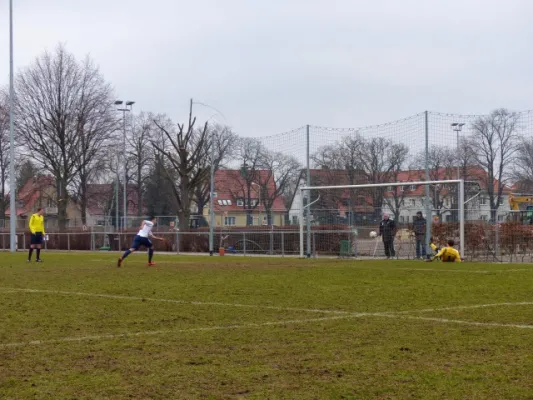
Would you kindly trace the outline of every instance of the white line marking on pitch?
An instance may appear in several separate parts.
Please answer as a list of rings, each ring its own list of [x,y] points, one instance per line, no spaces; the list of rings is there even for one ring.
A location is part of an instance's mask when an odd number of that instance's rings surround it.
[[[513,269],[486,270],[468,270],[450,269],[428,268],[419,268],[397,267],[392,266],[389,268],[378,267],[372,268],[374,267],[360,266],[354,265],[351,267],[358,269],[370,270],[381,271],[385,271],[387,272],[396,270],[407,271],[419,271],[442,272],[467,273],[482,274],[499,273],[510,272],[533,271],[533,268]]]
[[[124,300],[149,301],[189,305],[233,307],[242,308],[271,309],[269,310],[332,314],[345,315],[351,315],[355,313],[351,311],[320,309],[310,309],[289,307],[250,305],[246,304],[213,302],[187,301],[183,300],[140,297],[120,295],[102,294],[79,292],[62,291],[16,288],[4,288],[0,287],[0,293],[17,293],[21,292],[32,293],[40,293],[103,298],[117,299]],[[494,303],[471,305],[465,305],[442,307],[414,310],[383,312],[376,312],[368,313],[365,315],[387,315],[445,311],[494,307],[509,306],[533,305],[533,302],[504,302],[500,303]]]
[[[253,328],[291,324],[301,324],[305,323],[327,321],[359,317],[363,317],[372,314],[360,313],[353,313],[341,316],[306,319],[278,321],[273,321],[261,323],[250,323],[238,325],[220,326],[205,327],[171,330],[166,330],[148,331],[129,333],[107,334],[76,337],[68,337],[56,339],[44,340],[37,340],[26,342],[20,342],[0,344],[0,348],[5,348],[26,346],[67,342],[77,342],[93,340],[112,339],[126,337],[132,337],[154,335],[173,333],[204,332],[208,331],[227,330]]]
[[[490,327],[503,327],[510,328],[529,329],[533,329],[533,325],[517,324],[494,323],[490,322],[482,322],[470,321],[458,320],[443,318],[426,317],[406,315],[391,314],[389,315],[381,314],[379,315],[373,315],[379,317],[388,317],[396,319],[409,319],[442,323],[449,323],[467,325],[473,326]]]
[[[14,293],[18,292],[33,293],[41,293],[90,297],[129,300],[161,302],[187,305],[236,307],[241,308],[270,309],[268,310],[285,311],[305,312],[314,313],[337,314],[343,315],[352,314],[352,312],[348,311],[320,309],[306,309],[289,307],[253,305],[234,303],[210,302],[191,301],[172,299],[167,299],[143,297],[127,296],[122,295],[100,294],[78,292],[30,289],[4,288],[0,288],[0,290],[5,290],[0,293]]]
[[[520,306],[524,305],[526,306],[533,305],[533,302],[504,302],[502,303],[495,303],[472,305],[454,306],[446,307],[425,309],[405,311],[401,311],[390,313],[393,314],[405,314],[416,313],[429,312],[448,311],[468,309],[487,308],[493,307],[514,306]]]

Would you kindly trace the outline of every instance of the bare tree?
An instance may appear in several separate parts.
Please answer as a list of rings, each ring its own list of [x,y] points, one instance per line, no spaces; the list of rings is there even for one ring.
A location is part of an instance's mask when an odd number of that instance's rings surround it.
[[[9,118],[9,109],[7,97],[1,90],[0,92],[0,220],[5,220],[8,202],[8,198],[6,192],[6,186],[8,182],[10,163],[10,151],[9,128],[10,123]]]
[[[151,144],[155,132],[158,128],[153,121],[157,121],[163,125],[169,125],[168,117],[164,115],[155,115],[151,113],[142,112],[134,117],[132,125],[126,137],[127,145],[127,153],[128,165],[133,172],[127,181],[132,180],[136,199],[137,216],[143,215],[143,195],[145,191],[145,186],[148,176],[150,168],[150,164],[153,159]]]
[[[374,137],[376,138],[363,139],[360,149],[360,155],[359,168],[365,176],[368,183],[384,183],[391,182],[393,172],[398,169],[400,163],[405,161],[408,150],[403,144],[395,144],[389,140],[381,137]],[[372,200],[372,205],[376,216],[379,216],[384,199],[384,188],[377,188],[369,191],[369,195]]]
[[[486,172],[485,184],[491,208],[491,221],[495,223],[497,213],[501,200],[506,181],[511,173],[511,166],[515,156],[519,137],[517,133],[519,114],[503,109],[497,109],[487,116],[479,117],[472,125],[472,135],[469,143],[472,150],[473,156],[477,163],[484,168]]]
[[[428,155],[428,165],[429,179],[434,181],[448,179],[457,178],[456,173],[457,162],[461,161],[457,157],[457,152],[447,147],[434,145],[429,148]],[[437,216],[441,218],[442,214],[449,211],[450,207],[447,206],[448,202],[447,199],[451,197],[450,189],[440,184],[432,184],[429,191],[432,210],[436,212]],[[426,156],[424,150],[416,156],[414,163],[415,167],[420,171],[416,180],[425,180],[425,160]]]
[[[16,192],[19,193],[23,186],[27,183],[29,179],[37,177],[40,173],[40,172],[36,165],[30,159],[26,158],[18,158],[15,166],[16,174]]]
[[[236,158],[242,167],[239,171],[231,171],[230,175],[233,181],[230,188],[230,192],[233,198],[238,200],[242,200],[243,208],[247,214],[246,225],[252,225],[253,221],[252,214],[254,209],[260,207],[261,203],[261,187],[260,183],[262,174],[264,173],[263,154],[267,151],[259,140],[250,138],[244,138],[237,150]]]
[[[209,136],[210,140],[205,144],[209,147],[205,151],[206,156],[199,162],[199,168],[210,170],[212,162],[214,167],[215,172],[226,166],[227,163],[236,152],[235,147],[238,139],[228,126],[218,125],[209,126]],[[205,179],[195,188],[193,201],[196,203],[197,214],[202,215],[203,210],[209,201],[210,195],[210,179],[208,174]]]
[[[322,170],[317,175],[312,183],[314,185],[351,185],[367,183],[367,174],[362,170],[361,157],[365,143],[364,139],[361,135],[357,134],[354,136],[346,136],[336,143],[332,145],[327,145],[321,148],[312,157],[314,164]],[[339,203],[347,207],[349,215],[348,219],[351,220],[354,213],[358,207],[367,205],[365,193],[368,191],[360,190],[338,190],[325,193],[311,193],[311,197],[317,199],[313,208],[316,215],[322,214],[319,218],[325,219],[328,222],[332,222],[333,216],[330,215],[332,210],[336,215]]]
[[[267,216],[267,225],[273,225],[273,217],[272,213],[276,200],[282,196],[282,194],[286,192],[288,188],[294,185],[298,178],[301,165],[295,157],[278,152],[263,151],[261,163],[265,173],[259,175],[258,183],[261,188],[261,197]]]
[[[201,129],[195,129],[196,118],[192,116],[192,99],[191,101],[188,124],[177,124],[178,131],[175,134],[170,130],[157,121],[153,121],[159,129],[164,135],[168,141],[168,146],[165,146],[155,140],[151,140],[153,147],[162,154],[171,166],[176,176],[175,180],[172,173],[168,173],[169,180],[172,181],[172,189],[176,198],[177,208],[177,213],[179,220],[179,230],[184,231],[189,229],[190,218],[191,214],[191,206],[196,187],[204,181],[209,173],[209,169],[201,166],[202,160],[206,158],[210,148],[207,122]]]
[[[18,75],[16,81],[16,124],[18,136],[25,149],[41,167],[50,172],[55,178],[57,199],[59,229],[65,229],[69,196],[68,190],[85,165],[90,165],[98,154],[98,150],[109,138],[117,126],[117,120],[112,104],[112,89],[89,57],[80,63],[61,44],[53,54],[46,52],[35,60],[33,64]]]
[[[408,147],[403,144],[393,144],[386,149],[390,167],[390,172],[388,176],[388,180],[394,182],[398,182],[400,178],[400,174],[405,166],[405,164],[408,159],[409,151]],[[403,187],[394,186],[392,191],[390,192],[390,196],[384,196],[384,202],[392,212],[396,221],[399,221],[401,210],[404,206],[406,196],[411,191],[408,183],[406,181],[406,185]],[[411,176],[409,176],[407,181],[410,181]]]
[[[518,187],[521,192],[529,193],[533,192],[533,138],[525,138],[520,141],[517,151],[515,161],[513,164],[512,176]]]

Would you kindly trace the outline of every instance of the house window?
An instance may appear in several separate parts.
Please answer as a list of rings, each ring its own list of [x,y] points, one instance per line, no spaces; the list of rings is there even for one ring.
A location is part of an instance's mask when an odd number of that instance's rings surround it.
[[[236,225],[236,217],[232,216],[232,217],[225,216],[227,217],[224,217],[224,225],[228,226],[232,226]]]
[[[410,185],[409,188],[410,191],[415,191],[417,188],[417,186],[415,185]]]
[[[392,186],[388,186],[387,189],[388,192],[393,192],[393,187]]]
[[[292,216],[292,223],[293,225],[297,225],[298,223],[298,217],[296,216]]]
[[[504,222],[504,215],[498,215],[498,222]]]
[[[407,186],[404,185],[400,186],[400,190],[403,192],[404,191],[406,191],[406,187]]]
[[[417,206],[416,205],[416,200],[414,199],[410,199],[410,205],[413,207]]]
[[[500,198],[499,204],[500,206],[504,204],[504,199],[502,198],[504,197]]]
[[[241,199],[237,199],[237,206],[242,207],[244,206],[244,201]]]
[[[404,223],[404,216],[400,216],[400,217],[399,220],[400,218],[400,223]]]
[[[488,219],[488,215],[481,215],[481,220],[486,221],[488,221],[489,217]]]
[[[480,197],[480,205],[487,205],[487,198],[485,197]]]

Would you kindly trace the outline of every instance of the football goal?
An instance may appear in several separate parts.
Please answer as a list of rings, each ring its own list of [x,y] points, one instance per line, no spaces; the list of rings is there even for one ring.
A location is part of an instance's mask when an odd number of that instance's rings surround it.
[[[300,257],[310,257],[319,254],[335,254],[351,256],[382,256],[404,258],[421,258],[431,253],[429,243],[432,236],[437,245],[444,246],[449,239],[454,239],[456,247],[464,258],[465,246],[465,206],[473,204],[471,195],[465,192],[465,184],[463,180],[444,180],[416,181],[410,181],[366,184],[340,185],[320,185],[321,182],[312,182],[317,185],[301,186],[296,194],[298,207],[299,237],[299,245]],[[376,238],[382,219],[394,220],[394,231],[391,238],[396,248],[384,248],[383,238],[387,234],[391,235],[386,228],[383,236]],[[336,180],[325,178],[322,182],[330,183]]]

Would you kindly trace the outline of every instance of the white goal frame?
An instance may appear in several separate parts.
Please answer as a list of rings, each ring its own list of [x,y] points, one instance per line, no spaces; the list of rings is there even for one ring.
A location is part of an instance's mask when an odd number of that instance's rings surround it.
[[[465,208],[464,193],[465,195],[464,184],[464,180],[460,179],[454,180],[434,180],[407,182],[398,182],[370,184],[348,185],[320,186],[303,186],[299,188],[300,194],[299,226],[300,234],[300,257],[304,259],[304,209],[311,206],[314,202],[310,201],[307,205],[304,205],[304,193],[308,193],[312,190],[351,189],[397,186],[412,185],[421,185],[427,187],[431,184],[456,184],[459,186],[458,197],[458,205],[460,254],[464,258],[465,242],[464,244],[465,235],[464,212]],[[432,218],[432,209],[425,209],[431,212],[426,216],[429,228],[426,233],[426,242],[429,241]],[[310,256],[309,241],[310,243],[310,235],[308,235],[307,246],[307,255]],[[428,196],[428,190],[425,195]]]

